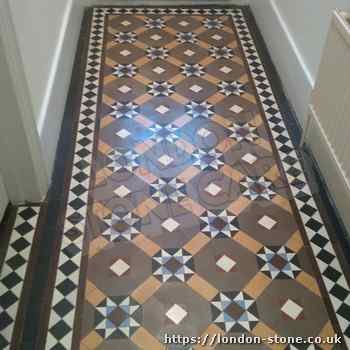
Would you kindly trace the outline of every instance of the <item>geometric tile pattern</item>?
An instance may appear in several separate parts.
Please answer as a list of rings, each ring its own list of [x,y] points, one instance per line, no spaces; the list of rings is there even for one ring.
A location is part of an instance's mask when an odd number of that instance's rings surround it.
[[[26,207],[19,207],[7,250],[1,272],[0,287],[0,345],[2,349],[10,349],[11,341],[15,324],[18,309],[30,256],[39,213],[41,207],[30,206]]]
[[[282,328],[265,311],[275,290],[275,285],[284,286],[283,303],[267,310],[283,314],[290,320],[307,322],[307,329],[320,335],[334,334],[340,324],[345,339],[350,336],[349,289],[319,214],[277,105],[242,11],[237,8],[133,8],[103,7],[93,9],[86,70],[64,228],[46,343],[46,349],[71,349],[73,340],[80,342],[81,349],[100,348],[161,348],[161,334],[166,330],[187,331],[190,326],[198,325],[197,336],[210,331],[217,333],[246,332],[257,335],[293,332],[291,327]],[[321,315],[325,308],[323,292],[313,266],[313,258],[304,244],[306,233],[338,318],[338,324],[322,314],[317,330],[310,320],[307,304],[299,302],[299,297],[312,295]],[[73,322],[77,309],[80,313],[79,340],[74,338]],[[79,298],[79,279],[85,282],[85,294]],[[240,291],[232,285],[236,277]],[[100,124],[95,134],[96,119]],[[196,314],[204,316],[197,321]],[[305,224],[300,225],[298,215]],[[90,181],[93,188],[89,195]]]

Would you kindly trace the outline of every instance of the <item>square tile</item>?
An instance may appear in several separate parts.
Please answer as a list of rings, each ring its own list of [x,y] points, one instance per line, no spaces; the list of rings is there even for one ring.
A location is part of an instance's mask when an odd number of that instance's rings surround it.
[[[159,66],[158,66],[154,68],[153,69],[152,71],[158,74],[161,74],[165,72],[165,69]]]
[[[264,215],[258,222],[261,226],[269,230],[270,230],[278,223],[275,220],[270,217],[266,215]]]
[[[203,90],[204,89],[200,86],[195,84],[196,85],[191,86],[190,89],[192,91],[196,93],[197,93]]]
[[[185,27],[189,25],[189,23],[188,22],[183,20],[184,21],[179,22],[179,25],[183,27]]]
[[[166,316],[177,325],[188,315],[187,311],[185,310],[177,304],[175,304],[167,311]]]
[[[155,34],[151,36],[151,39],[155,41],[157,41],[163,38],[161,37],[163,36],[157,35],[159,34]]]
[[[162,225],[164,228],[170,232],[172,232],[177,229],[180,225],[178,222],[171,218],[169,218],[163,222]]]
[[[126,20],[125,20],[120,23],[124,26],[125,26],[125,27],[130,25],[132,23]]]
[[[195,53],[195,52],[189,49],[188,48],[185,52],[184,50],[184,54],[189,57],[193,56]]]
[[[120,53],[122,56],[126,57],[130,55],[132,53],[130,51],[125,49],[126,50],[122,50]]]
[[[124,139],[128,137],[128,136],[132,134],[127,130],[125,129],[122,129],[116,133],[116,135]]]
[[[233,105],[230,109],[230,111],[231,111],[237,114],[241,113],[243,110],[243,108],[237,105]]]
[[[211,37],[211,38],[217,41],[221,40],[222,38],[223,37],[217,34],[216,34]]]
[[[211,133],[210,131],[205,128],[200,128],[202,129],[198,130],[197,134],[200,136],[205,138],[206,137],[210,135]]]
[[[162,165],[167,166],[171,164],[174,160],[173,158],[165,154],[158,159],[158,160]]]
[[[131,192],[126,186],[122,185],[123,186],[120,186],[116,189],[114,191],[115,194],[121,198],[123,198],[127,196],[127,195],[131,193]]]
[[[227,74],[231,72],[232,70],[231,68],[226,66],[222,66],[219,70],[224,73]]]
[[[120,277],[126,273],[130,268],[130,267],[124,260],[120,259],[118,259],[115,263],[110,266],[110,268],[114,273]]]
[[[231,271],[236,264],[236,262],[232,259],[226,255],[223,255],[217,260],[216,265],[224,271],[227,272]]]
[[[156,111],[162,114],[164,114],[168,112],[169,110],[169,108],[165,107],[167,106],[161,105],[155,109]]]
[[[255,163],[257,159],[257,157],[250,153],[246,153],[241,159],[251,165]]]
[[[205,191],[209,193],[210,195],[214,196],[218,195],[221,191],[222,190],[219,186],[214,183],[210,183],[205,189]]]
[[[292,300],[290,299],[288,299],[284,304],[281,309],[281,311],[289,317],[295,320],[300,316],[303,310],[303,308]]]
[[[132,90],[129,86],[125,85],[122,86],[117,89],[122,93],[125,94],[131,91]]]

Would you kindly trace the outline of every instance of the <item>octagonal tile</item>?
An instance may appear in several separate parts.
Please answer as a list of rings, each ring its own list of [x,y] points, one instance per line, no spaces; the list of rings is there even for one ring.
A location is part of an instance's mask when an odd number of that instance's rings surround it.
[[[231,239],[227,238],[216,240],[211,241],[194,256],[194,261],[196,268],[196,272],[202,277],[221,291],[238,289],[236,290],[242,290],[249,281],[259,270],[257,264],[255,255],[239,244]]]
[[[152,274],[152,263],[151,258],[135,245],[131,242],[127,241],[121,241],[117,243],[108,245],[96,255],[90,258],[87,274],[89,280],[100,290],[106,295],[118,296],[129,295],[145,280]]]
[[[154,209],[145,217],[139,222],[138,227],[141,232],[164,249],[169,248],[180,248],[196,235],[200,230],[199,218],[195,216],[178,204],[171,202],[164,202]]]
[[[177,118],[184,114],[185,110],[183,105],[175,101],[169,97],[155,97],[143,104],[140,108],[140,113],[144,115],[148,118],[152,120],[161,125],[166,125],[172,122]]]
[[[273,245],[277,246],[285,244],[290,237],[298,228],[294,218],[291,214],[273,203],[273,202],[265,200],[261,200],[258,202],[256,201],[250,204],[238,217],[238,219],[241,229],[256,240],[265,245]],[[271,228],[264,226],[261,220],[266,216],[277,223]]]
[[[187,190],[188,196],[209,210],[222,210],[228,207],[233,201],[237,199],[240,195],[239,185],[235,182],[220,172],[212,171],[203,171],[191,180],[187,185]],[[220,194],[215,196],[209,193],[205,190],[211,183],[215,183],[221,190]]]
[[[312,336],[317,336],[328,321],[327,312],[324,303],[322,299],[294,280],[279,280],[275,279],[264,291],[257,300],[257,306],[260,317],[260,319],[280,335],[285,336],[303,337]]]
[[[144,327],[159,339],[162,340],[165,333],[170,334],[180,334],[186,336],[198,336],[202,334],[211,322],[210,307],[209,303],[185,284],[180,282],[166,282],[143,306],[143,313]]]

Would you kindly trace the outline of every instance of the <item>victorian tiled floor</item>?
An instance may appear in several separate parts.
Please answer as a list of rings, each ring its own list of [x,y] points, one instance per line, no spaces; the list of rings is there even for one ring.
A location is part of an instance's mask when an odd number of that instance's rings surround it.
[[[31,344],[23,334],[26,324],[34,321],[27,315],[16,331],[15,320],[22,291],[29,288],[35,271],[23,287],[30,250],[39,209],[32,207],[20,209],[3,268],[1,284],[1,341],[3,349],[10,349],[11,340],[17,339],[13,349],[135,349],[153,350],[166,348],[163,342],[165,333],[192,336],[211,334],[241,335],[322,336],[342,335],[342,345],[257,345],[248,349],[346,349],[350,338],[349,287],[311,193],[283,120],[250,31],[249,11],[244,8],[134,8],[100,7],[92,10],[88,16],[90,23],[89,42],[85,51],[86,67],[82,87],[80,112],[73,123],[74,157],[67,157],[70,164],[65,187],[65,200],[56,226],[47,230],[55,234],[57,243],[47,260],[52,269],[35,318],[38,338]],[[217,349],[238,349],[242,346],[217,345]],[[41,227],[41,236],[45,235],[45,227]],[[193,349],[207,348],[196,344]]]

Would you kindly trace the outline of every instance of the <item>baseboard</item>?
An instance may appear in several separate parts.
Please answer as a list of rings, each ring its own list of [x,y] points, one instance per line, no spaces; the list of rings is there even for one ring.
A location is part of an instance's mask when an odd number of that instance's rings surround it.
[[[258,0],[251,0],[250,5],[255,18],[261,32],[264,37],[271,56],[283,84],[286,95],[295,111],[301,125],[303,126],[306,120],[309,99],[314,83],[312,76],[309,72],[288,28],[279,10],[276,0],[268,0],[264,1]]]
[[[58,140],[68,91],[71,77],[76,48],[80,31],[83,12],[83,7],[80,1],[70,0],[67,5],[63,18],[58,43],[54,57],[48,82],[45,97],[41,109],[37,125],[43,150],[44,150],[48,173],[52,175],[53,168]]]
[[[311,150],[314,156],[317,160],[317,164],[322,174],[329,191],[332,195],[333,200],[337,209],[338,210],[346,228],[347,232],[350,232],[350,218],[348,214],[350,213],[350,185],[339,163],[336,155],[318,118],[314,109],[310,106],[309,112],[310,118],[310,124],[305,139],[306,143]]]

